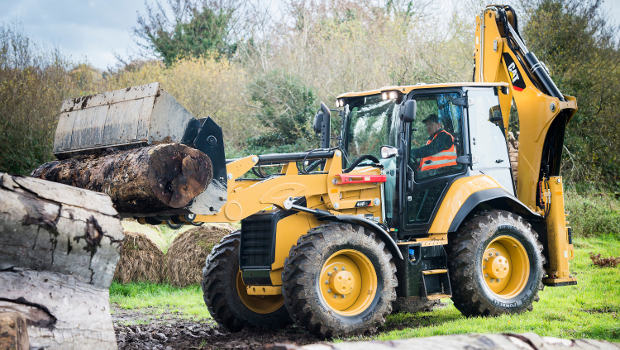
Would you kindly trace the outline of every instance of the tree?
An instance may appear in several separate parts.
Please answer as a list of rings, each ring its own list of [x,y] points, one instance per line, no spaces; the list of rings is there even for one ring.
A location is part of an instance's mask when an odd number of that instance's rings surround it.
[[[66,74],[69,64],[58,51],[46,52],[39,49],[24,35],[14,28],[0,25],[0,170],[15,174],[27,174],[35,167],[53,158],[52,145],[58,112],[63,99],[75,94],[75,85],[70,76]]]
[[[299,79],[286,72],[274,70],[256,78],[249,86],[251,101],[257,110],[254,116],[258,122],[266,128],[265,132],[259,135],[248,138],[248,145],[252,153],[281,152],[299,151],[317,146],[317,140],[311,131],[311,120],[318,107],[314,91],[301,83]]]
[[[600,0],[533,0],[525,7],[529,18],[523,31],[528,46],[550,69],[551,75],[563,93],[577,97],[578,111],[567,127],[566,134],[563,173],[575,182],[592,182],[599,186],[612,187],[617,190],[619,185],[620,161],[617,151],[620,147],[620,123],[618,123],[618,107],[620,103],[620,62],[619,41],[616,35],[618,28],[612,25],[602,12]]]
[[[162,59],[167,66],[180,58],[189,57],[198,57],[210,54],[225,55],[229,56],[235,52],[237,44],[233,42],[231,34],[234,9],[228,7],[211,4],[206,1],[178,0],[167,0],[167,8],[158,0],[154,7],[146,3],[146,15],[138,15],[138,25],[133,29],[139,45],[143,48],[153,52]]]

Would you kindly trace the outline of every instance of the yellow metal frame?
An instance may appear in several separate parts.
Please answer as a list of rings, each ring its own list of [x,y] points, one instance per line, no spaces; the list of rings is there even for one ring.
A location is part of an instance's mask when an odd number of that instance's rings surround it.
[[[561,177],[552,177],[548,179],[545,179],[547,192],[543,197],[547,211],[547,242],[549,259],[547,273],[548,276],[543,280],[544,283],[550,285],[576,284],[576,279],[570,274],[569,265],[569,261],[574,258],[574,250],[573,245],[569,243],[568,232],[564,203],[563,185]]]
[[[278,295],[282,294],[282,290],[281,286],[274,286],[254,285],[246,285],[246,293],[249,295]]]
[[[519,138],[517,196],[520,200],[534,211],[538,210],[536,203],[536,194],[544,141],[550,126],[554,119],[564,110],[569,110],[570,117],[576,112],[577,106],[575,97],[565,95],[566,101],[561,101],[557,98],[546,95],[535,86],[514,52],[508,46],[507,39],[501,37],[496,21],[496,12],[492,9],[488,9],[483,12],[483,18],[476,16],[475,49],[475,67],[474,76],[476,82],[501,82],[512,84],[512,76],[503,60],[503,54],[508,54],[517,66],[526,87],[520,91],[512,87],[507,90],[507,94],[499,93],[500,107],[503,116],[505,129],[508,127],[511,103],[513,99],[519,115],[520,134],[528,136]],[[482,64],[482,72],[479,70]]]
[[[457,179],[452,183],[441,204],[430,228],[428,233],[437,234],[447,234],[450,226],[454,218],[465,202],[472,194],[484,190],[502,187],[496,180],[487,175],[476,175]]]
[[[382,203],[364,208],[354,208],[358,200],[371,199],[374,204],[376,199],[380,199],[380,189],[376,183],[347,184],[343,185],[338,183],[338,175],[342,173],[342,156],[340,151],[335,151],[334,157],[327,159],[324,169],[326,173],[299,174],[295,162],[286,163],[282,168],[284,176],[275,176],[267,179],[245,180],[238,179],[258,163],[258,157],[253,155],[242,158],[227,164],[227,180],[228,196],[227,201],[218,214],[212,215],[197,215],[195,222],[236,222],[274,205],[280,207],[284,207],[284,201],[292,197],[303,197],[318,206],[308,203],[309,208],[322,208],[333,211],[342,212],[352,211],[356,213],[361,210],[376,214],[380,210]],[[373,167],[365,167],[357,170],[351,174],[370,175],[380,175],[380,170]],[[359,193],[360,196],[350,195],[351,192]],[[364,199],[362,194],[373,197]]]

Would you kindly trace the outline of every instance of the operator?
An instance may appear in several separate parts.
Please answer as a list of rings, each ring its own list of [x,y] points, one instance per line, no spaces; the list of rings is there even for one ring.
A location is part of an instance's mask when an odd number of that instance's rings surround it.
[[[414,163],[416,159],[420,159],[420,163],[419,167],[420,171],[425,171],[457,165],[457,155],[456,148],[454,144],[454,137],[447,131],[443,127],[436,114],[430,114],[422,121],[425,125],[429,138],[424,146],[417,148],[411,150],[410,158]]]

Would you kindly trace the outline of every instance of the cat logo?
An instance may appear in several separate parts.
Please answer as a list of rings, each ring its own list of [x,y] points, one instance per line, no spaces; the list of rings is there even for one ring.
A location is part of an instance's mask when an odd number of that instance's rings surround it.
[[[516,64],[512,58],[508,53],[504,53],[503,56],[511,81],[513,88],[517,91],[521,91],[525,88],[525,84],[522,78],[518,68]]]
[[[517,72],[516,66],[514,62],[512,62],[508,67],[509,73],[513,84],[517,79],[519,79],[518,70]]]

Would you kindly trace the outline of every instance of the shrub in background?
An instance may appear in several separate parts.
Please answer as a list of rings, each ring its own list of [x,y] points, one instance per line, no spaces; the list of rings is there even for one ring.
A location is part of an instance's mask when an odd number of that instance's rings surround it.
[[[318,142],[312,131],[311,125],[312,117],[318,108],[315,92],[310,88],[301,83],[297,77],[282,71],[274,70],[256,78],[249,86],[250,99],[254,112],[255,123],[264,127],[264,133],[248,138],[248,148],[255,153],[284,152],[299,151],[318,146]]]
[[[63,99],[71,95],[74,91],[70,76],[66,73],[70,64],[56,51],[41,55],[29,39],[10,27],[0,26],[0,170],[15,174],[27,174],[35,167],[53,158],[51,147],[61,103]]]
[[[568,220],[575,236],[587,236],[585,237],[610,235],[620,240],[620,201],[611,194],[603,192],[587,195],[579,193],[573,189],[565,190],[566,200],[566,211],[569,213]]]

